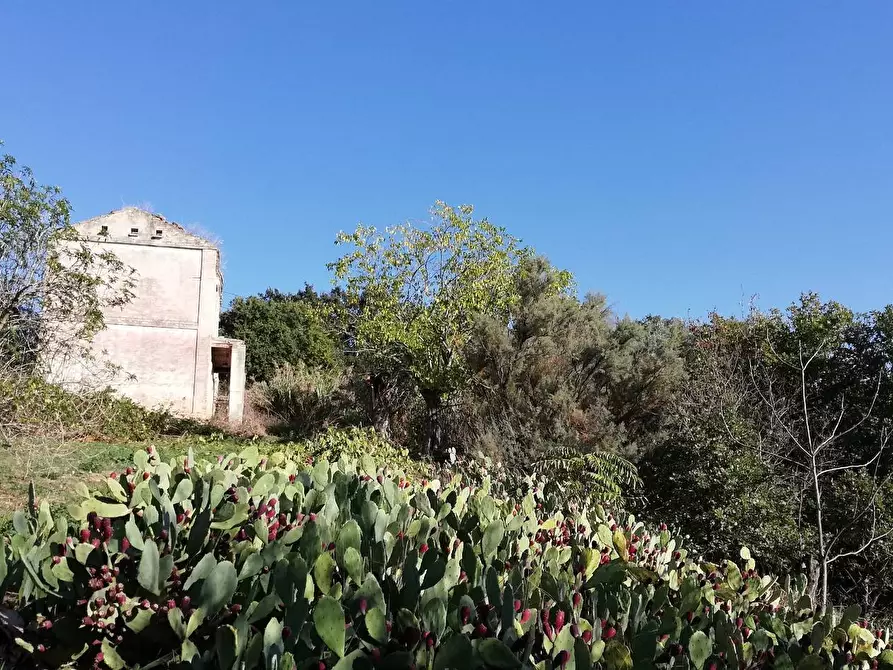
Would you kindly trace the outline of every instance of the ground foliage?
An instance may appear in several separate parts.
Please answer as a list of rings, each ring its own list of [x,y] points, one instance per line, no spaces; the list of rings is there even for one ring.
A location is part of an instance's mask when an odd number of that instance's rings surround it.
[[[30,662],[48,666],[242,668],[445,668],[826,667],[893,666],[888,631],[872,630],[856,608],[822,616],[813,611],[803,580],[779,581],[760,572],[746,548],[737,561],[705,562],[690,554],[682,537],[664,527],[648,527],[631,517],[615,518],[602,508],[563,510],[553,497],[532,493],[517,501],[492,497],[486,485],[471,488],[459,476],[449,481],[410,479],[369,459],[305,462],[280,451],[265,457],[253,447],[208,461],[188,456],[164,462],[153,449],[136,452],[132,466],[112,473],[98,490],[79,486],[79,500],[54,518],[45,502],[16,513],[13,534],[1,544],[0,578],[7,593],[6,630],[14,636],[17,667]]]

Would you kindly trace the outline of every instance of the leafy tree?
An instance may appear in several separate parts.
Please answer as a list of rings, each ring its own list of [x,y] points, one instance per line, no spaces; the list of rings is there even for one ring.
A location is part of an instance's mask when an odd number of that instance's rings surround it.
[[[714,316],[706,323],[692,324],[686,352],[687,381],[676,398],[665,439],[639,462],[653,514],[679,509],[679,500],[687,500],[681,522],[704,549],[717,556],[739,541],[746,528],[763,539],[749,542],[768,564],[807,570],[820,606],[870,584],[872,571],[888,562],[893,532],[890,502],[892,461],[887,445],[893,388],[889,308],[868,314],[856,314],[836,302],[822,302],[815,294],[807,294],[787,310],[752,311],[744,320]],[[893,589],[877,583],[861,596],[864,603],[873,606],[893,602]]]
[[[441,456],[443,445],[443,413],[447,399],[468,386],[472,378],[464,355],[477,318],[482,315],[506,321],[516,301],[513,278],[516,261],[526,253],[505,230],[484,220],[474,220],[472,206],[452,207],[440,201],[433,207],[431,225],[418,227],[408,223],[391,227],[380,234],[372,227],[359,226],[353,233],[339,235],[336,242],[352,249],[329,266],[344,293],[352,342],[352,353],[358,365],[369,374],[370,383],[380,385],[379,394],[387,393],[400,377],[410,380],[425,404],[425,452]]]
[[[58,188],[38,184],[29,168],[19,166],[11,155],[0,158],[0,350],[4,355],[3,368],[34,371],[34,364],[50,361],[59,352],[86,354],[86,344],[104,325],[103,313],[105,309],[123,305],[132,298],[132,269],[127,267],[110,251],[99,251],[82,240],[70,221],[71,207]]]
[[[308,366],[331,368],[337,365],[339,358],[339,347],[333,332],[326,324],[319,306],[338,299],[319,295],[309,286],[297,294],[286,294],[270,288],[263,294],[246,298],[236,297],[228,309],[221,315],[220,328],[224,335],[246,341],[246,375],[256,381],[268,381],[272,379],[277,367],[302,363]]]

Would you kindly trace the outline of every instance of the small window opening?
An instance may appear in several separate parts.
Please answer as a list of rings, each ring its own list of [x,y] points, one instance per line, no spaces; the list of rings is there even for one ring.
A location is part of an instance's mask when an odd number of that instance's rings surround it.
[[[134,227],[130,229],[130,231],[129,236],[134,237],[138,236],[139,230],[139,229]]]
[[[109,234],[108,227],[107,225],[102,225],[99,234],[101,236],[106,236]]]
[[[162,236],[163,231],[160,229],[156,229],[154,235],[153,234],[153,239],[160,239]]]

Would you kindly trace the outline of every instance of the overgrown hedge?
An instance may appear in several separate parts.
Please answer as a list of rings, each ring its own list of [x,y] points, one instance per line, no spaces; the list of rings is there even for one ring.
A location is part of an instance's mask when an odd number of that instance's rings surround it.
[[[143,440],[152,438],[190,422],[176,420],[169,412],[149,410],[109,389],[82,393],[74,393],[39,377],[13,374],[0,376],[0,437],[34,436],[73,439],[88,437],[127,440]]]
[[[378,468],[369,457],[310,463],[279,453],[264,458],[253,447],[206,463],[187,458],[164,463],[153,450],[136,452],[133,467],[111,475],[99,491],[78,486],[81,502],[70,507],[70,518],[53,518],[46,503],[15,514],[15,532],[3,545],[0,575],[7,597],[6,628],[27,658],[14,658],[15,644],[4,652],[14,666],[238,668],[543,668],[784,668],[893,667],[888,632],[870,630],[856,606],[837,616],[814,613],[801,579],[780,583],[760,573],[745,549],[739,561],[715,565],[697,562],[669,529],[648,529],[633,519],[615,519],[599,508],[569,516],[536,492],[517,502],[493,498],[485,485],[471,489],[458,478],[449,482],[414,480]]]

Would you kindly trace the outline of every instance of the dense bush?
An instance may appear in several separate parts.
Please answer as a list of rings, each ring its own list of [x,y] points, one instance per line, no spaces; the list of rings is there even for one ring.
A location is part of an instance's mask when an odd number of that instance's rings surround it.
[[[741,562],[699,563],[667,528],[648,529],[633,519],[614,519],[598,507],[569,517],[539,493],[514,503],[491,496],[486,487],[472,488],[460,481],[415,481],[382,473],[370,458],[308,464],[280,452],[263,459],[252,447],[213,462],[161,461],[154,450],[136,452],[134,466],[110,476],[98,492],[79,486],[80,502],[69,507],[72,520],[53,518],[46,502],[15,515],[15,533],[1,545],[0,576],[14,612],[5,617],[27,659],[12,659],[16,646],[5,651],[17,666],[139,667],[243,668],[494,668],[773,667],[778,668],[893,667],[888,633],[869,630],[855,607],[838,616],[813,612],[801,579],[783,585],[757,572],[754,560],[742,549]]]
[[[10,374],[0,376],[0,435],[11,437],[27,435],[65,439],[75,439],[88,437],[133,440],[148,439],[175,427],[177,423],[168,412],[149,410],[109,390],[75,393],[37,377]]]
[[[276,430],[298,436],[308,436],[325,429],[330,425],[344,422],[347,403],[343,390],[344,378],[343,372],[319,367],[309,367],[300,361],[293,365],[287,363],[277,367],[268,380],[255,384],[251,391],[251,398],[255,405],[273,417]]]
[[[312,366],[333,367],[341,355],[338,345],[320,312],[316,307],[330,298],[326,295],[319,295],[310,286],[295,294],[285,294],[269,288],[264,294],[244,298],[236,296],[229,308],[220,315],[220,332],[226,336],[242,339],[246,342],[246,373],[249,379],[256,381],[271,381],[280,367],[302,363]]]

